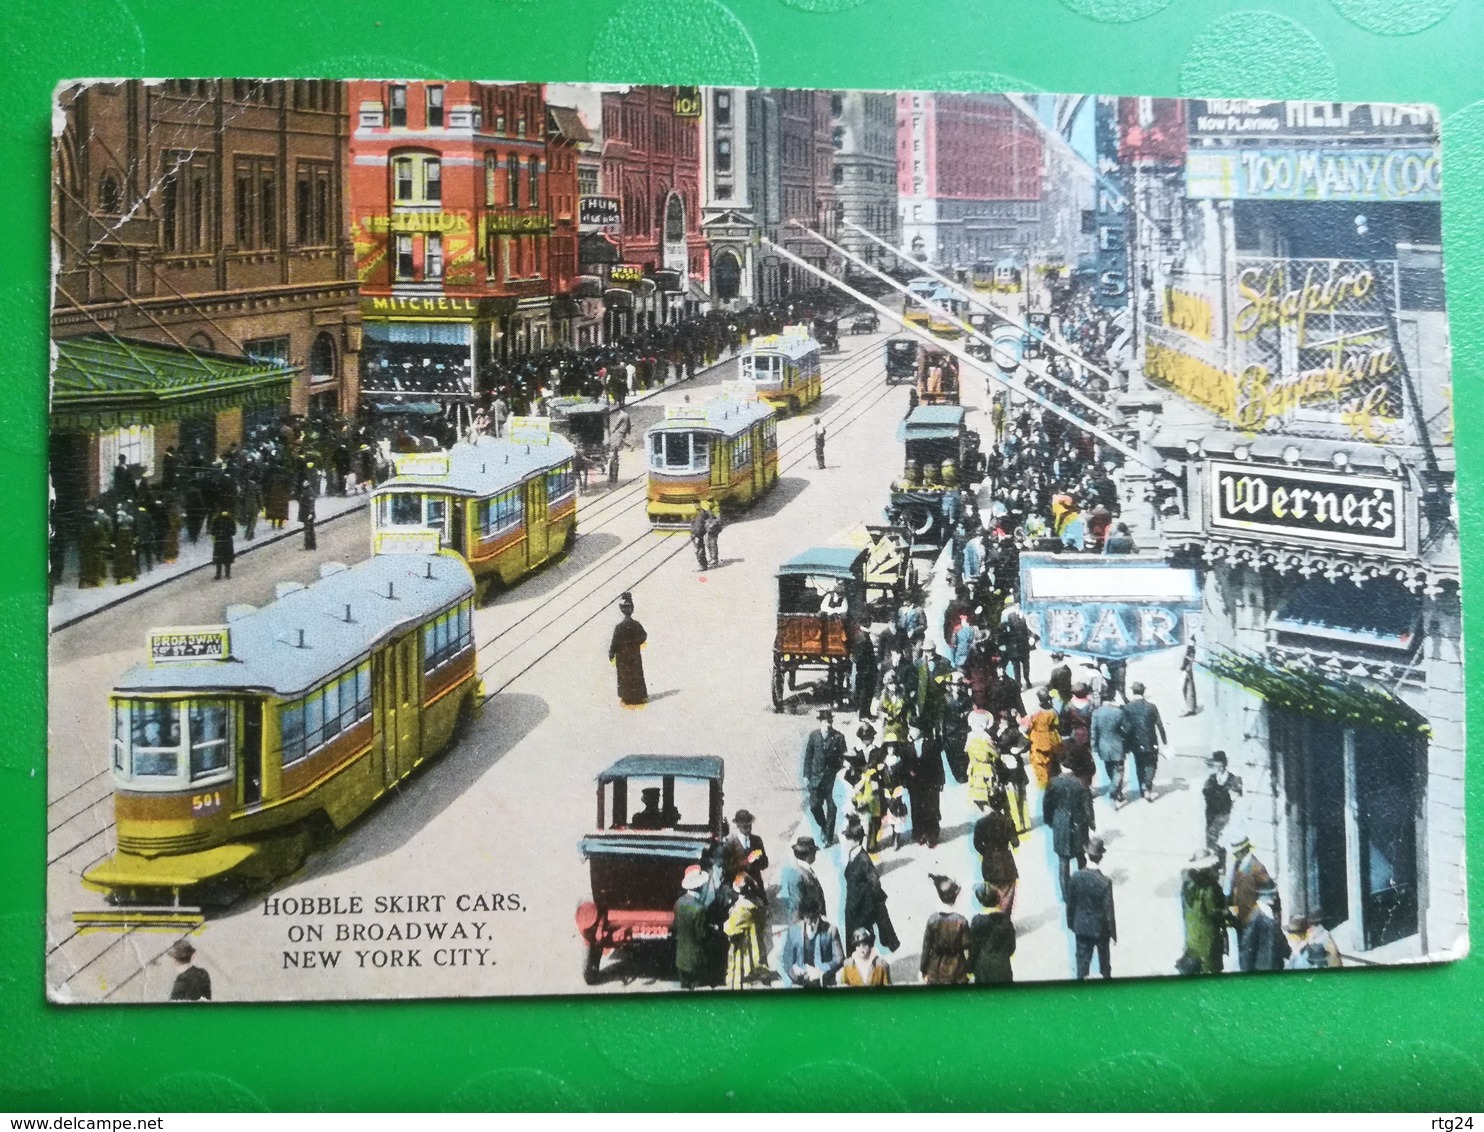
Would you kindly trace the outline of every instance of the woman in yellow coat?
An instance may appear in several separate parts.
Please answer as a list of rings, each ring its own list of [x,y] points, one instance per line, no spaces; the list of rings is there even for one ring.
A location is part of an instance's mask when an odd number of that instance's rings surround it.
[[[1051,778],[1060,773],[1059,754],[1061,743],[1059,714],[1053,709],[1050,693],[1042,690],[1038,695],[1040,710],[1030,715],[1022,721],[1029,743],[1029,761],[1039,787],[1043,791]]]
[[[738,873],[733,882],[736,897],[722,929],[728,941],[727,988],[739,990],[763,968],[764,960],[760,935],[763,917],[758,905],[748,896],[747,873]]]
[[[965,747],[968,764],[968,792],[970,800],[981,810],[986,809],[997,790],[996,779],[998,764],[998,754],[987,730],[989,718],[985,713],[975,712],[969,716],[970,731]]]

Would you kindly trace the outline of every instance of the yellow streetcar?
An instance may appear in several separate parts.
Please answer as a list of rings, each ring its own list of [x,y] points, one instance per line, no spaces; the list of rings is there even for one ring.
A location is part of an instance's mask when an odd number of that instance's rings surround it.
[[[472,622],[474,582],[466,563],[446,553],[372,558],[356,565],[324,564],[319,580],[307,586],[280,582],[278,599],[263,608],[231,606],[224,625],[152,631],[149,662],[134,665],[120,677],[110,698],[117,852],[84,872],[83,883],[121,903],[229,903],[244,891],[298,868],[316,836],[349,825],[385,792],[446,746],[475,713],[480,696]]]
[[[727,510],[749,506],[775,484],[779,476],[776,421],[772,408],[739,390],[736,395],[727,394],[696,406],[687,404],[667,406],[665,420],[646,431],[645,448],[648,455],[648,516],[655,525],[680,525],[693,519],[701,500],[713,500]]]
[[[506,438],[479,438],[476,443],[460,443],[445,451],[396,455],[394,476],[377,487],[372,498],[372,553],[447,547],[465,559],[476,576],[481,601],[492,586],[508,586],[570,547],[577,523],[577,492],[572,443],[544,427],[545,418],[513,418]]]
[[[741,357],[740,378],[742,385],[759,399],[784,414],[796,413],[818,401],[822,393],[822,381],[819,343],[812,338],[804,327],[788,326],[781,334],[759,337],[752,340]]]

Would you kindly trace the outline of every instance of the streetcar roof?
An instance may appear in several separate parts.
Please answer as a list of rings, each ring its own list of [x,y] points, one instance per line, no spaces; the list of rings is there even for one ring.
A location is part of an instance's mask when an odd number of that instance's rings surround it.
[[[673,777],[710,780],[722,780],[725,760],[716,756],[636,754],[622,757],[597,776],[599,782],[634,777]]]
[[[554,431],[546,444],[516,443],[504,438],[482,437],[476,442],[460,442],[444,452],[425,455],[447,455],[449,468],[446,474],[414,472],[410,474],[393,476],[377,487],[374,494],[413,488],[476,498],[489,497],[521,482],[538,472],[549,470],[573,458],[574,450],[570,441]]]
[[[967,411],[962,405],[920,405],[898,426],[897,437],[899,441],[946,438],[958,436],[964,427]]]
[[[861,563],[868,554],[867,549],[851,546],[826,546],[811,548],[782,563],[778,569],[778,576],[815,575],[842,578],[857,578],[860,574]]]
[[[728,436],[741,434],[754,425],[774,415],[772,407],[760,401],[717,397],[693,408],[696,415],[670,418],[656,424],[646,431],[646,435],[657,432],[703,431],[716,432]]]
[[[752,339],[743,354],[778,354],[792,358],[800,358],[819,351],[819,344],[813,338],[803,334],[781,334],[762,336]]]
[[[473,592],[473,578],[465,562],[450,553],[423,556],[387,555],[370,558],[350,567],[326,564],[321,579],[230,621],[231,655],[227,660],[132,665],[118,680],[114,690],[119,693],[205,690],[264,691],[290,699],[369,653],[378,643],[398,631],[420,623]]]
[[[559,415],[567,416],[600,413],[605,414],[609,411],[606,403],[586,398],[555,398],[548,401],[548,409],[554,416]]]

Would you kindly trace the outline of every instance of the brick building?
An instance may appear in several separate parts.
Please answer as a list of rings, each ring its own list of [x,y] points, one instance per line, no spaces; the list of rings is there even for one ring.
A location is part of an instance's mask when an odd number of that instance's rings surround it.
[[[897,95],[897,184],[902,227],[902,246],[908,257],[951,268],[1004,257],[1026,260],[1035,249],[1040,229],[1045,158],[1043,141],[1037,127],[1002,94],[941,94],[913,92]]]
[[[667,86],[633,86],[624,91],[605,91],[602,95],[602,182],[605,192],[620,201],[621,227],[612,237],[621,269],[613,282],[628,274],[634,293],[633,321],[648,325],[676,318],[707,298],[704,288],[708,270],[707,249],[700,231],[700,93],[694,88]],[[615,330],[634,324],[625,320]]]
[[[363,398],[372,403],[400,395],[432,403],[469,394],[488,365],[569,339],[572,305],[553,300],[570,286],[577,264],[577,174],[574,136],[549,111],[541,84],[348,82],[357,122],[351,137],[351,216],[365,336],[362,369]]]
[[[62,124],[54,148],[52,235],[58,260],[51,330],[59,348],[52,405],[53,485],[64,513],[102,490],[118,455],[154,474],[157,456],[172,446],[209,456],[241,440],[244,429],[286,413],[354,411],[360,334],[345,204],[348,122],[343,84],[327,81],[175,80],[72,85],[57,95]]]

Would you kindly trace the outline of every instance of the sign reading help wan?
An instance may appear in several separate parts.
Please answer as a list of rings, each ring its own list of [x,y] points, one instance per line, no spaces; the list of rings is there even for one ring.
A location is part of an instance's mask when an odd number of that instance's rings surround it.
[[[1116,557],[1024,554],[1021,558],[1022,609],[1033,632],[1040,636],[1042,649],[1107,659],[1120,659],[1183,646],[1191,637],[1202,603],[1196,571],[1169,567],[1163,560],[1120,556]]]

